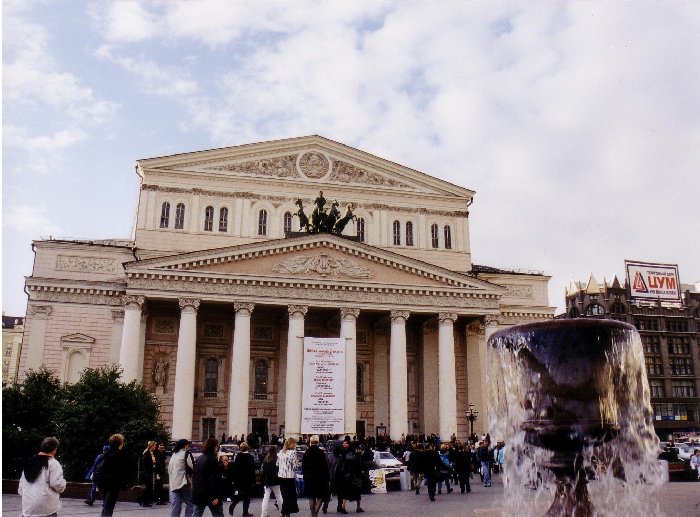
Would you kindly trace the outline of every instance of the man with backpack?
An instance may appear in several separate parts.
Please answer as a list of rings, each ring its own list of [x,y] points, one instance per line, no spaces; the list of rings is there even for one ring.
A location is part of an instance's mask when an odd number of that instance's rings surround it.
[[[101,517],[111,517],[120,491],[129,487],[127,460],[122,450],[124,446],[124,436],[120,434],[114,434],[109,439],[109,449],[95,466],[93,474],[93,478],[103,496],[104,501],[102,510]]]
[[[177,443],[168,466],[168,470],[172,505],[170,517],[180,517],[183,501],[185,504],[185,517],[191,517],[193,512],[191,493],[191,482],[195,464],[194,458],[189,449],[190,442],[186,439],[180,439]]]

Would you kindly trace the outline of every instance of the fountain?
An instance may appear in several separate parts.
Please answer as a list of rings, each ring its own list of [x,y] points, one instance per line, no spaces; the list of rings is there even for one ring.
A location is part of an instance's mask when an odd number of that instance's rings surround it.
[[[489,339],[489,398],[492,436],[505,437],[508,448],[505,479],[506,497],[511,491],[510,506],[523,515],[523,487],[528,490],[542,479],[546,482],[540,493],[548,493],[547,483],[550,478],[555,498],[546,512],[546,517],[585,517],[613,514],[622,500],[628,505],[622,513],[631,515],[630,508],[640,504],[640,496],[650,484],[660,486],[664,478],[657,461],[658,441],[652,426],[652,416],[642,348],[638,333],[631,325],[611,320],[578,319],[574,320],[559,320],[517,326],[497,332]],[[598,497],[593,502],[588,487],[588,477],[597,478]],[[641,514],[649,515],[655,513],[648,505]]]

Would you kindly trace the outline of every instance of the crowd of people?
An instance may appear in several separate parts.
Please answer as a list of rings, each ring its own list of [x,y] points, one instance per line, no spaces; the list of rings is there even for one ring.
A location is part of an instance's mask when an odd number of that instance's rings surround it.
[[[436,501],[436,495],[453,492],[457,486],[462,494],[471,492],[471,480],[476,472],[485,487],[491,487],[491,472],[502,472],[504,460],[504,442],[493,444],[488,434],[479,438],[474,435],[462,443],[454,437],[443,443],[437,435],[402,437],[397,442],[383,436],[357,439],[346,436],[341,441],[330,436],[304,436],[299,439],[275,437],[259,467],[263,490],[261,517],[268,517],[271,501],[278,510],[281,517],[288,517],[299,512],[298,495],[306,496],[312,517],[327,513],[331,500],[335,496],[337,513],[349,514],[349,503],[355,503],[354,511],[362,514],[362,495],[370,491],[369,469],[375,468],[374,450],[388,451],[405,463],[411,476],[411,490],[418,494],[425,485],[430,501]],[[207,508],[213,516],[223,516],[226,501],[231,501],[227,511],[231,516],[240,502],[243,517],[251,517],[250,503],[256,489],[256,462],[248,442],[224,436],[226,443],[238,443],[239,449],[233,461],[226,454],[218,455],[220,441],[211,437],[204,442],[202,455],[195,461],[187,439],[177,440],[166,469],[165,443],[148,442],[139,462],[140,481],[144,489],[138,501],[144,507],[171,502],[171,517],[179,517],[184,509],[185,517],[201,517]],[[25,467],[20,483],[24,515],[53,515],[60,509],[60,495],[66,485],[61,466],[55,458],[58,442],[54,437],[43,441],[39,452]],[[115,433],[96,457],[85,478],[92,483],[85,503],[92,506],[99,494],[103,501],[101,516],[112,516],[120,491],[129,487],[129,464],[123,451],[125,437]],[[47,468],[50,497],[38,497],[46,493],[46,487],[35,485],[42,468]],[[31,513],[40,507],[45,514]]]

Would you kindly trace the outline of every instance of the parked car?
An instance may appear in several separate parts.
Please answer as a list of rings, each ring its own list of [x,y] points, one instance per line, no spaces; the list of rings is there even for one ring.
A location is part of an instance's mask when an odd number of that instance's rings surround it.
[[[385,477],[387,483],[400,482],[401,476],[401,471],[408,468],[390,452],[382,451],[375,451],[374,454],[372,463],[378,468],[383,469]]]
[[[680,459],[684,460],[689,461],[691,456],[693,455],[695,449],[700,447],[696,444],[679,443],[675,445],[677,446],[679,452],[678,454]]]
[[[684,480],[688,478],[689,467],[689,463],[679,458],[678,453],[678,449],[674,447],[668,447],[658,455],[658,459],[666,463],[669,480],[678,479]]]
[[[234,461],[235,457],[239,451],[239,446],[236,444],[221,444],[218,454],[218,460],[223,456],[228,456],[230,461]]]

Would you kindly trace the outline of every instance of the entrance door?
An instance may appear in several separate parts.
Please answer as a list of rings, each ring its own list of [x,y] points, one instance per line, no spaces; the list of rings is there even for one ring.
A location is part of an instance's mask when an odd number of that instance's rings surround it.
[[[357,420],[356,423],[356,435],[358,439],[364,438],[366,434],[366,428],[365,426],[366,424],[364,420]]]
[[[268,419],[264,418],[253,418],[251,428],[252,426],[252,432],[257,434],[263,444],[263,441],[269,441]]]

